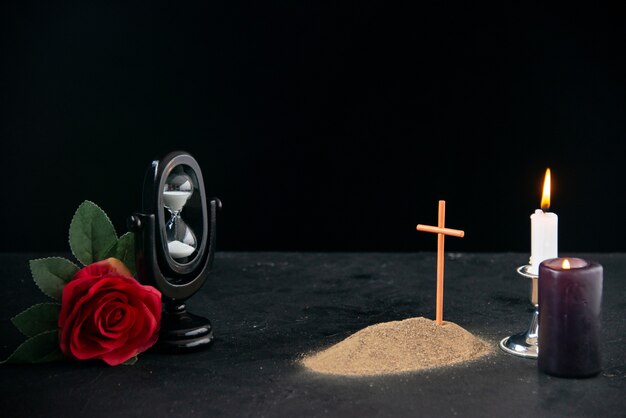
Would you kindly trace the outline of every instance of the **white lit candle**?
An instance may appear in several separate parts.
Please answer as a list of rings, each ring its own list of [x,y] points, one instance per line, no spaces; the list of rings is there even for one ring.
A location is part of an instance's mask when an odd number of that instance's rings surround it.
[[[531,273],[537,275],[540,263],[547,259],[558,257],[558,217],[555,213],[545,212],[549,209],[550,203],[550,169],[548,168],[545,175],[541,205],[541,209],[537,209],[531,216],[531,246],[530,269]]]

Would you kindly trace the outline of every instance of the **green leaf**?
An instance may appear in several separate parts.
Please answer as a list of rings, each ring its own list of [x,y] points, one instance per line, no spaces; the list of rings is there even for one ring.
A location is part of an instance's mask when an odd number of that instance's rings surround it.
[[[58,320],[60,309],[60,305],[52,303],[43,303],[32,306],[16,316],[11,320],[18,330],[28,337],[34,336],[46,331],[50,331],[57,330],[58,326]]]
[[[107,254],[107,258],[112,257],[116,258],[124,263],[134,276],[136,272],[135,265],[135,253],[134,234],[131,232],[127,232],[119,238],[114,246],[109,250]]]
[[[47,331],[32,337],[28,339],[17,348],[7,359],[0,363],[41,363],[61,360],[65,358],[59,349],[58,340],[58,331]]]
[[[71,250],[75,257],[84,265],[88,265],[106,258],[108,252],[117,242],[117,236],[113,225],[108,217],[102,209],[92,202],[86,200],[78,208],[70,224],[69,237],[69,242]]]
[[[29,262],[30,267],[33,278],[38,287],[47,295],[57,300],[61,300],[62,292],[63,288],[67,282],[71,280],[74,275],[79,269],[73,262],[61,257],[49,257],[51,258],[36,259]]]
[[[136,355],[134,356],[122,363],[120,364],[125,366],[134,365],[138,360],[138,356]]]

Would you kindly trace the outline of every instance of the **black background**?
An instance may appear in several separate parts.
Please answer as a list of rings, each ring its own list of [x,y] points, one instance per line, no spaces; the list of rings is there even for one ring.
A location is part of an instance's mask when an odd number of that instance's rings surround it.
[[[67,251],[67,231],[73,211],[85,198],[96,202],[109,213],[119,232],[125,230],[125,217],[139,208],[142,178],[152,159],[173,149],[187,149],[201,163],[209,195],[220,196],[225,206],[220,218],[219,248],[225,250],[404,251],[435,250],[435,237],[413,230],[417,223],[436,224],[437,199],[447,199],[447,226],[466,230],[466,238],[447,240],[450,251],[529,251],[529,215],[539,206],[541,183],[547,165],[553,172],[553,210],[559,214],[561,251],[625,251],[623,218],[626,212],[624,189],[626,72],[624,14],[611,6],[553,9],[526,3],[514,5],[449,2],[434,4],[358,1],[338,5],[313,2],[217,2],[127,3],[126,2],[3,2],[0,8],[1,57],[0,120],[2,187],[1,251]]]

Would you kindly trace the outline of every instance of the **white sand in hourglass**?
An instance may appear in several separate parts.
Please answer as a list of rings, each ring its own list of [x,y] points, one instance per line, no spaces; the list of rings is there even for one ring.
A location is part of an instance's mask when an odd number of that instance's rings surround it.
[[[183,242],[176,240],[178,241],[173,241],[168,243],[168,250],[172,258],[178,259],[190,256],[194,252],[195,248]]]
[[[175,212],[182,210],[188,199],[192,193],[191,191],[163,191],[163,198],[164,206],[171,210]]]

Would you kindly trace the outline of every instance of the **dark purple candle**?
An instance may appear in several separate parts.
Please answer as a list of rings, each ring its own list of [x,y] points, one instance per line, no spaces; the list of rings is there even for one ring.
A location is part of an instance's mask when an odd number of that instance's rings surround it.
[[[600,346],[600,318],[603,278],[603,269],[600,264],[578,258],[556,258],[543,261],[539,266],[538,291],[539,314],[538,359],[538,366],[541,371],[553,375],[565,377],[582,377],[595,375],[601,371]]]

